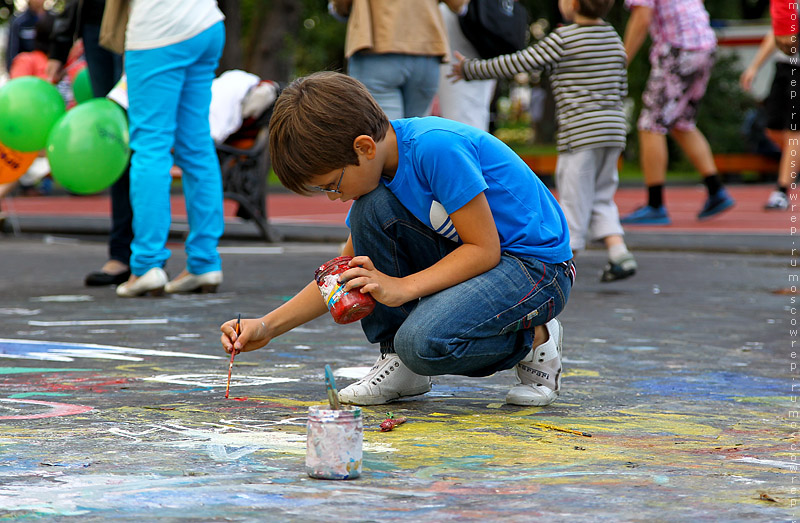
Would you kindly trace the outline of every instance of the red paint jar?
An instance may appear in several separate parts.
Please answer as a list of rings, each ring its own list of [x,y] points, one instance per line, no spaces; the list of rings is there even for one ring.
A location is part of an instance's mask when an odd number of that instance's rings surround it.
[[[355,289],[349,292],[344,292],[344,285],[338,283],[339,275],[351,268],[348,264],[352,257],[348,256],[343,256],[332,259],[321,266],[315,271],[315,278],[323,298],[335,322],[341,324],[351,323],[360,320],[368,315],[374,310],[376,303],[373,297],[368,293],[361,293],[359,289]]]

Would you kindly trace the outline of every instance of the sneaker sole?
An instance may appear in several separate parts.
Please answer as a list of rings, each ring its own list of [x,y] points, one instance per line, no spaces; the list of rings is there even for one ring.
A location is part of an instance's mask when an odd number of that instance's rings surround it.
[[[626,279],[636,274],[636,269],[629,269],[631,270],[624,271],[620,273],[608,273],[609,275],[607,278],[605,271],[602,275],[599,282],[606,283]]]
[[[393,397],[389,398],[384,397],[366,396],[362,398],[354,398],[348,399],[339,394],[339,399],[341,403],[346,403],[346,404],[363,406],[378,405],[389,403],[396,400],[407,397],[411,397],[421,395],[431,391],[431,386],[424,389],[415,390],[404,394],[399,394]]]
[[[521,406],[547,406],[553,403],[558,397],[558,393],[553,392],[545,397],[542,396],[530,397],[523,394],[514,394],[513,389],[507,395],[505,400],[507,404]]]
[[[717,215],[725,211],[731,209],[735,205],[735,201],[729,201],[724,204],[716,208],[711,211],[709,211],[705,214],[699,214],[697,219],[701,221],[708,219]]]

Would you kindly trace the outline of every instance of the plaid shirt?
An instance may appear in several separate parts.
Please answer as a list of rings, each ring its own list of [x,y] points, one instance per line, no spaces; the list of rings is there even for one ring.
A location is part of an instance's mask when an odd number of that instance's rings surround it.
[[[649,30],[655,49],[665,44],[685,50],[704,50],[713,49],[716,45],[716,37],[710,25],[708,12],[704,8],[702,0],[625,0],[625,6],[629,9],[636,6],[648,7],[653,9],[653,15]]]

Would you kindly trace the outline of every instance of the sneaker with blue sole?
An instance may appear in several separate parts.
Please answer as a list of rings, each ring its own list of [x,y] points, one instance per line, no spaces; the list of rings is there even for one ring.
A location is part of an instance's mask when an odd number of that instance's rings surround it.
[[[697,218],[701,220],[707,219],[733,207],[735,203],[735,201],[729,194],[725,188],[719,189],[715,195],[709,196],[700,212],[698,213]]]
[[[635,225],[669,225],[671,221],[665,207],[661,206],[657,208],[649,205],[645,205],[638,208],[629,214],[621,218],[620,221],[622,224]]]

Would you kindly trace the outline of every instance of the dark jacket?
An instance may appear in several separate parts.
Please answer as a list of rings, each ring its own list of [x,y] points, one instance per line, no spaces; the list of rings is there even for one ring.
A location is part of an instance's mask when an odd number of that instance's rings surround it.
[[[31,10],[26,10],[14,18],[10,23],[6,53],[6,67],[10,69],[11,63],[16,55],[22,52],[29,52],[34,50],[35,34],[35,26],[38,20],[37,14]]]
[[[106,0],[69,0],[61,14],[57,18],[54,25],[48,52],[49,58],[59,60],[62,64],[66,62],[70,50],[75,41],[81,37],[84,26],[89,25],[100,26]]]

